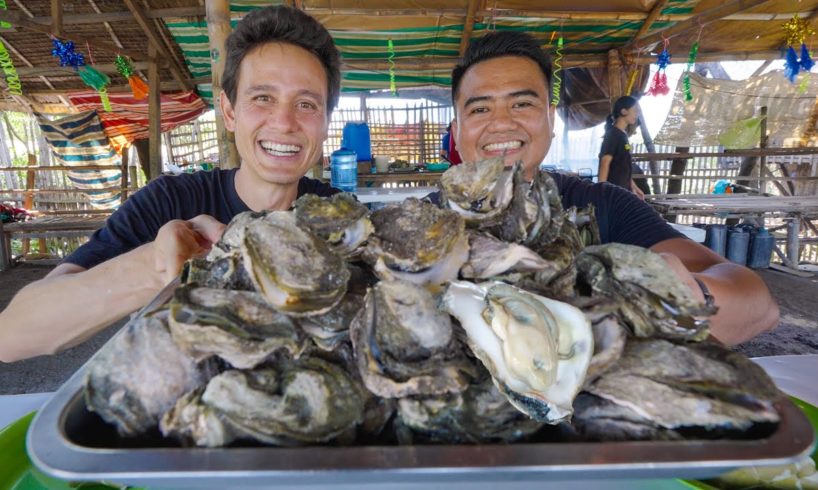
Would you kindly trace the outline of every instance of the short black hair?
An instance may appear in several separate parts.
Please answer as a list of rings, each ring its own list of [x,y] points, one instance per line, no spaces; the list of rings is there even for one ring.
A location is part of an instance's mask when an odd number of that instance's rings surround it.
[[[245,56],[255,48],[264,44],[276,42],[291,44],[303,48],[317,57],[323,66],[327,77],[328,90],[327,110],[329,114],[337,106],[340,94],[340,55],[327,29],[315,19],[299,9],[282,5],[256,9],[247,14],[236,26],[226,40],[226,55],[224,73],[222,79],[222,88],[233,105],[236,100],[240,64]]]
[[[525,33],[516,31],[496,31],[487,34],[481,38],[471,41],[461,60],[452,71],[452,102],[454,107],[462,78],[470,67],[481,62],[500,57],[509,56],[515,56],[527,58],[533,61],[538,65],[544,76],[549,98],[552,84],[552,65],[550,57],[541,47],[535,38]]]

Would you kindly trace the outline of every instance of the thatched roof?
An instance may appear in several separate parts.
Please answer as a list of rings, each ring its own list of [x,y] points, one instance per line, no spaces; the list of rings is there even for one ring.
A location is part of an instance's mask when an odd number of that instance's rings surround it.
[[[389,88],[388,40],[393,40],[396,82],[399,87],[448,85],[452,67],[463,46],[463,39],[479,37],[490,29],[520,29],[536,34],[545,46],[555,46],[558,35],[565,38],[564,66],[602,66],[609,60],[609,49],[619,49],[622,65],[652,62],[649,51],[664,35],[670,38],[674,62],[686,62],[688,48],[702,31],[699,61],[734,59],[773,59],[781,56],[785,37],[781,25],[795,13],[812,19],[818,7],[818,0],[740,0],[599,0],[567,2],[563,0],[457,0],[443,3],[437,0],[291,0],[325,24],[335,38],[344,60],[343,90],[352,91]],[[112,63],[117,53],[131,56],[142,73],[146,75],[151,41],[157,45],[163,91],[195,87],[205,99],[210,99],[210,72],[205,0],[54,0],[62,9],[61,39],[73,40],[99,70],[108,73],[112,80],[111,91],[128,90],[127,82],[117,74]],[[59,67],[56,58],[51,56],[52,0],[5,0],[8,9],[0,12],[0,19],[11,23],[11,28],[0,28],[0,39],[6,46],[21,77],[23,96],[38,110],[68,108],[60,97],[71,91],[87,88],[72,70]],[[238,20],[249,10],[272,2],[257,0],[232,0],[230,4],[233,21]],[[26,103],[2,90],[0,109],[20,109]],[[0,84],[5,90],[5,80],[0,76]]]

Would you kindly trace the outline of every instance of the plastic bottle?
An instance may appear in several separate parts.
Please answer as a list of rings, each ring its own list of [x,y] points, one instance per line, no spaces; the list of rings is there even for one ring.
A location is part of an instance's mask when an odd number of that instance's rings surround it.
[[[726,256],[727,232],[727,228],[725,225],[715,224],[706,225],[706,232],[705,245],[712,250],[722,256]]]
[[[354,193],[357,189],[357,156],[355,152],[344,148],[334,151],[331,155],[330,163],[331,175],[331,185],[340,190]]]
[[[726,257],[731,261],[742,265],[746,265],[748,253],[748,249],[750,238],[750,234],[741,227],[737,226],[732,228],[728,231]]]

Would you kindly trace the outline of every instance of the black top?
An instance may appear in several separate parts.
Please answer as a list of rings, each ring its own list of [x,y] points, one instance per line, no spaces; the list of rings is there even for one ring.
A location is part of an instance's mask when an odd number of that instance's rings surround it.
[[[631,148],[626,134],[621,130],[615,127],[612,127],[607,130],[602,143],[599,157],[600,161],[604,155],[612,155],[612,160],[609,169],[607,181],[631,191],[632,167],[632,161]]]
[[[594,205],[602,243],[618,242],[648,248],[664,240],[685,236],[673,228],[648,204],[638,198],[631,192],[605,182],[595,184],[573,176],[549,172],[556,182],[564,208],[576,207],[583,208],[590,204]],[[436,192],[425,198],[440,206],[440,193]]]
[[[154,240],[160,227],[174,219],[188,220],[201,214],[207,214],[226,224],[237,214],[250,210],[238,195],[235,186],[236,169],[225,170],[215,169],[176,176],[163,176],[151,182],[124,202],[122,206],[108,218],[104,227],[94,233],[89,241],[63,260],[66,262],[89,268],[133,249],[143,244]],[[325,183],[302,176],[298,184],[298,196],[311,193],[324,197],[341,192]]]

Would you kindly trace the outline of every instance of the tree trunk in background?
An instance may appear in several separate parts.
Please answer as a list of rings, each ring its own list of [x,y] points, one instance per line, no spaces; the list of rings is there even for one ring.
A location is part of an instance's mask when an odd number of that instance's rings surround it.
[[[159,75],[157,62],[150,62],[148,71],[149,93],[148,97],[149,123],[149,135],[148,139],[149,145],[149,154],[148,163],[150,167],[150,181],[160,176],[163,169],[161,150],[162,141],[161,134],[161,96]],[[148,54],[155,59],[158,57],[158,50],[154,44],[150,43],[148,47]]]
[[[639,108],[639,116],[638,123],[646,149],[650,153],[656,153],[655,145],[645,123],[641,107],[641,106]],[[655,194],[662,194],[662,189],[660,179],[656,178],[659,173],[658,162],[654,160],[650,160],[648,163],[651,175],[655,176],[651,180],[652,186],[652,192]],[[637,101],[638,107],[640,104]]]
[[[149,141],[145,139],[134,141],[133,145],[136,149],[140,167],[145,175],[146,182],[152,180],[150,165],[150,160]]]
[[[673,176],[683,176],[688,160],[679,158],[681,159],[674,159],[671,164],[670,175]],[[667,186],[667,194],[680,194],[682,187],[682,180],[670,179]],[[689,153],[689,147],[676,147],[676,153]],[[669,222],[676,222],[676,215],[672,215],[667,218]]]
[[[212,89],[213,105],[215,109],[218,147],[219,155],[219,165],[223,168],[239,168],[240,161],[235,143],[234,135],[225,128],[223,116],[220,109],[219,100],[222,89],[222,77],[224,70],[226,54],[225,45],[226,40],[232,30],[230,22],[230,6],[228,0],[205,0],[206,16],[209,40],[212,80]]]

